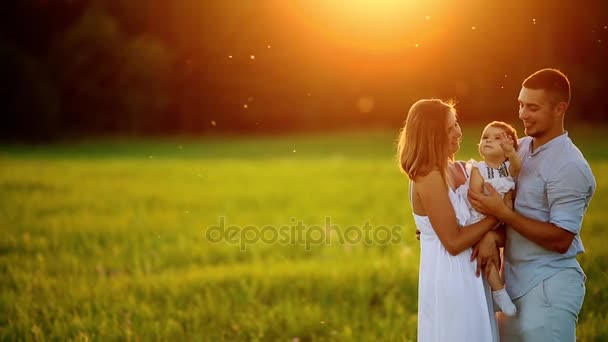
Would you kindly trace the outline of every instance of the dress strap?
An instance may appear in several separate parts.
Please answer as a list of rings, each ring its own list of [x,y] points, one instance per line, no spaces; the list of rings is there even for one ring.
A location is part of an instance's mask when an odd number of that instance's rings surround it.
[[[409,196],[410,204],[413,208],[413,183],[410,179],[409,181]]]
[[[457,162],[456,162],[459,166],[467,179],[469,178],[469,174],[467,172],[465,167],[463,166],[463,162],[459,161]]]

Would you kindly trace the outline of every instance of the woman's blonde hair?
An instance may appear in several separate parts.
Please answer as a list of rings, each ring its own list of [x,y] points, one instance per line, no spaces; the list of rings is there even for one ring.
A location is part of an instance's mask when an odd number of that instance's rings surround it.
[[[408,113],[405,124],[400,133],[398,144],[398,157],[400,169],[412,180],[419,176],[424,176],[435,169],[439,169],[447,183],[447,176],[448,160],[453,160],[453,155],[448,155],[448,148],[447,123],[448,115],[452,112],[456,113],[453,103],[435,99],[422,99],[413,104]]]

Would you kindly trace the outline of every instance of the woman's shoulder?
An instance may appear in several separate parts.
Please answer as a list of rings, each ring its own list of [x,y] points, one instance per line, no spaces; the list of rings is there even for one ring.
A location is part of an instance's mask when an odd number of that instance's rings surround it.
[[[440,168],[435,168],[424,174],[413,177],[412,181],[416,183],[423,182],[437,178],[437,177],[442,178],[442,175],[439,169]]]
[[[448,191],[448,186],[443,174],[439,169],[434,169],[425,175],[416,177],[414,181],[415,186],[414,189],[414,193],[418,196],[427,198],[436,198],[439,196],[447,195]]]
[[[445,184],[444,178],[440,170],[437,168],[423,175],[418,175],[412,180],[416,185],[424,187],[429,186],[433,186],[440,183]]]

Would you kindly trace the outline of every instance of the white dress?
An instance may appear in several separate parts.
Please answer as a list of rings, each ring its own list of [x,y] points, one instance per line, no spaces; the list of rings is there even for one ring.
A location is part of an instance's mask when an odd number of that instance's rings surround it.
[[[513,178],[509,172],[509,168],[510,164],[508,160],[504,162],[497,168],[493,168],[483,161],[477,162],[473,160],[466,163],[466,172],[468,176],[472,167],[477,167],[485,182],[490,183],[502,197],[509,191],[515,189],[515,183]],[[478,222],[486,216],[476,211],[471,205],[467,198],[467,194],[469,187],[468,179],[467,182],[461,186],[456,191],[457,196],[452,203],[456,214],[459,225],[463,226],[467,226]],[[488,194],[487,189],[483,191]]]
[[[495,318],[491,293],[489,286],[483,277],[476,277],[476,261],[471,262],[470,257],[472,252],[470,248],[455,256],[448,253],[437,236],[427,216],[421,216],[413,214],[415,223],[420,232],[420,260],[418,302],[418,323],[417,340],[421,342],[441,342],[445,341],[462,342],[495,342],[499,341],[497,324]],[[457,198],[457,194],[450,189],[449,196],[452,203]]]

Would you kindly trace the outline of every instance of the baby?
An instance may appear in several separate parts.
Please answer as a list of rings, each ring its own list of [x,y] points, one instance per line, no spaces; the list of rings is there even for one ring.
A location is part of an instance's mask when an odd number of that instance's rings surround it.
[[[517,152],[517,133],[513,127],[503,122],[496,121],[489,123],[484,129],[479,144],[479,152],[484,160],[479,162],[471,161],[467,165],[470,170],[469,188],[477,192],[484,192],[484,182],[490,183],[501,196],[512,196],[511,190],[515,189],[515,183],[513,177],[517,176],[521,167],[521,161]],[[502,280],[496,265],[491,264],[486,267],[485,272],[492,291],[494,302],[498,305],[505,315],[512,316],[516,314],[516,309],[504,287],[504,281]],[[467,199],[466,190],[460,194],[460,200],[455,211],[459,222],[463,227],[477,222],[486,217],[473,209]]]

